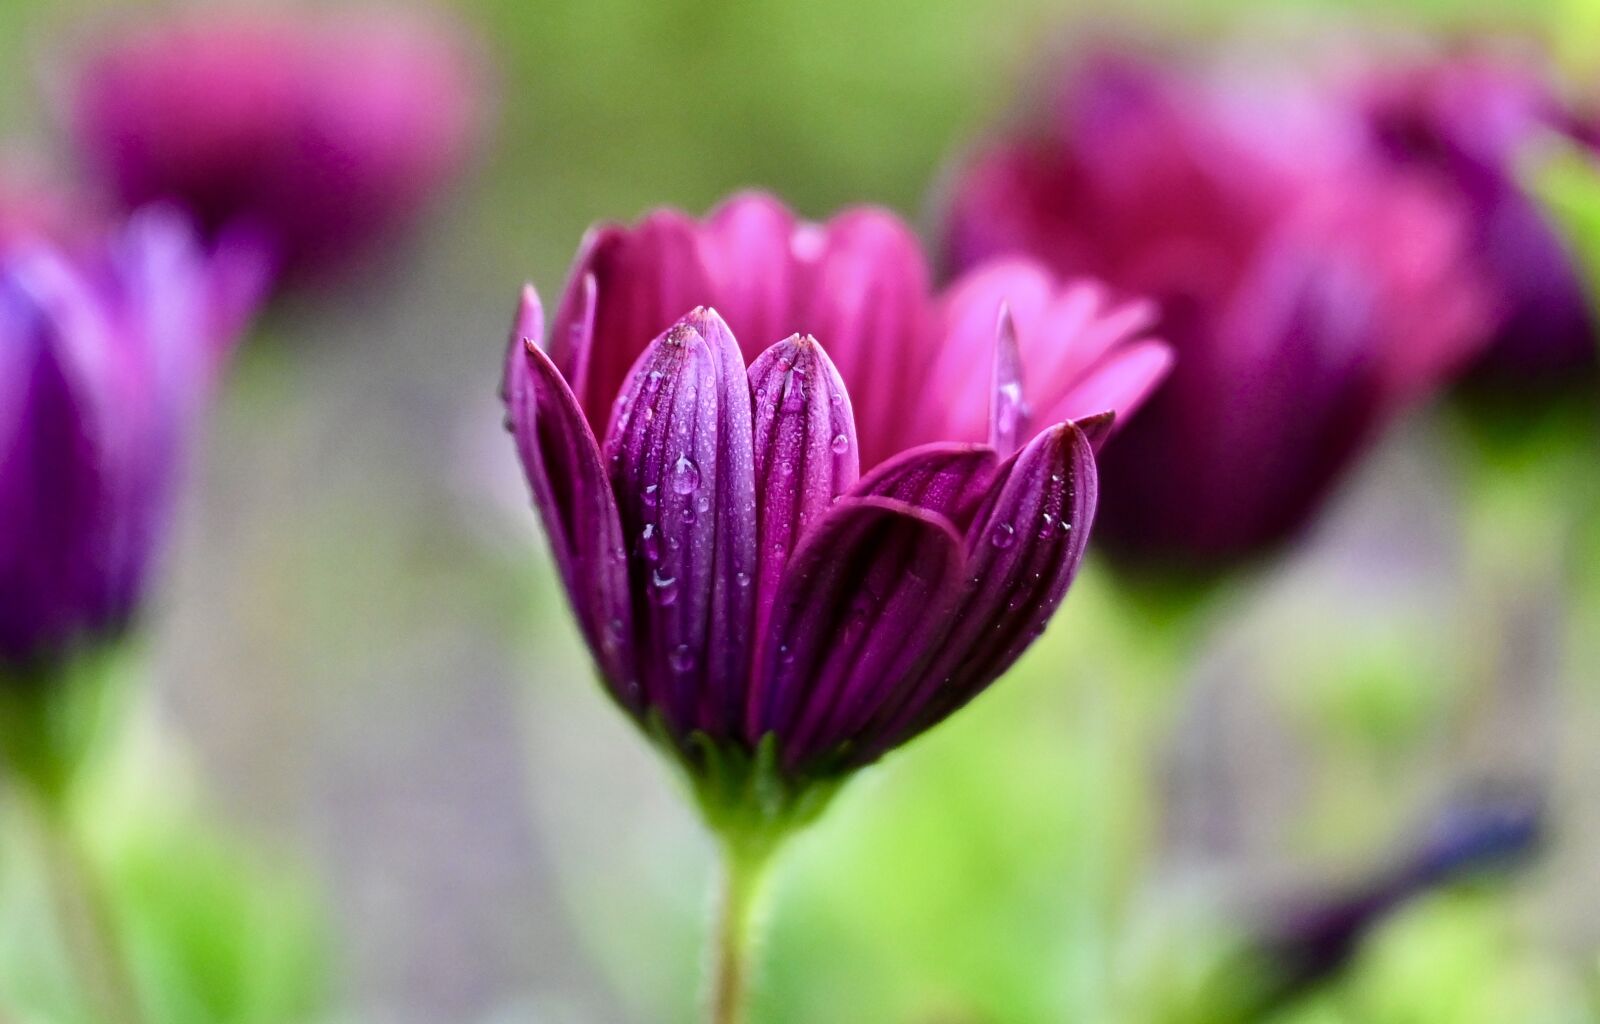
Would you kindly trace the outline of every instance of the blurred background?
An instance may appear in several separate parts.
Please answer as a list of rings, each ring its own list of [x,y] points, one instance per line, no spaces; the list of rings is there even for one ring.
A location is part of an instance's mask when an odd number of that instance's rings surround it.
[[[169,570],[150,618],[150,752],[187,779],[208,817],[286,887],[195,923],[203,943],[327,930],[314,955],[285,955],[274,976],[316,988],[317,1021],[659,1024],[695,1020],[713,849],[657,758],[600,693],[550,567],[495,393],[517,287],[532,280],[553,303],[585,227],[668,203],[698,213],[740,186],[770,187],[813,218],[855,201],[879,202],[930,228],[930,191],[984,126],[1012,110],[1049,47],[1106,27],[1104,7],[1050,0],[812,0],[808,3],[464,0],[445,9],[475,34],[493,95],[491,127],[471,169],[382,267],[277,302],[240,353],[191,476]],[[1094,560],[1044,639],[974,707],[864,774],[793,848],[776,883],[755,1020],[777,1024],[1010,1024],[1211,1019],[1197,991],[1275,899],[1354,884],[1484,781],[1539,791],[1550,811],[1543,854],[1516,875],[1432,893],[1384,919],[1342,979],[1273,1019],[1314,1022],[1600,1022],[1600,446],[1554,442],[1537,456],[1483,452],[1456,410],[1412,417],[1366,460],[1304,543],[1186,618],[1116,587]],[[1265,39],[1285,51],[1338,33],[1516,32],[1552,41],[1567,74],[1600,90],[1600,15],[1587,0],[1412,0],[1364,3],[1142,0],[1119,9],[1117,27],[1198,46],[1215,37]],[[62,55],[94,27],[155,5],[9,0],[0,9],[0,137],[51,175],[68,165],[52,121]]]

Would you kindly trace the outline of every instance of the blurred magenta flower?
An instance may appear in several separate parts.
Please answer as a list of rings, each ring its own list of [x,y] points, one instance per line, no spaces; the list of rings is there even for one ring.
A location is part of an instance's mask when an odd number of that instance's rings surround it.
[[[318,14],[308,10],[199,9],[104,38],[84,54],[70,86],[70,123],[77,146],[93,173],[129,208],[160,198],[183,203],[212,235],[225,229],[257,233],[275,252],[283,274],[293,279],[345,270],[378,252],[461,170],[478,133],[484,91],[471,48],[453,26],[418,19],[413,12],[375,9],[364,13]]]
[[[1476,379],[1488,386],[1516,387],[1533,383],[1561,383],[1578,370],[1595,369],[1597,325],[1578,267],[1544,214],[1526,192],[1522,175],[1531,174],[1541,143],[1560,138],[1591,150],[1600,149],[1600,121],[1565,102],[1539,61],[1496,52],[1486,46],[1470,51],[1369,70],[1357,87],[1357,101],[1380,151],[1400,165],[1427,174],[1468,208],[1472,223],[1472,247],[1500,302],[1497,329],[1477,365]]]
[[[951,714],[999,676],[1041,632],[1077,571],[1096,508],[1094,444],[1108,432],[1111,413],[1130,413],[1167,369],[1167,348],[1145,336],[1152,315],[1145,304],[1114,305],[1095,283],[1058,284],[1034,264],[1013,260],[980,267],[934,297],[918,242],[902,222],[881,209],[850,209],[824,224],[803,223],[770,196],[737,196],[700,222],[666,209],[631,227],[599,226],[586,239],[544,350],[540,306],[528,289],[512,338],[505,390],[509,422],[577,618],[614,698],[712,785],[768,768],[784,783],[836,777],[875,759]]]
[[[1434,389],[1482,344],[1487,312],[1479,282],[1466,265],[1467,228],[1447,195],[1373,158],[1347,109],[1308,91],[1260,80],[1247,87],[1108,51],[1083,55],[1063,79],[1053,119],[1037,135],[1003,139],[977,155],[958,182],[948,217],[948,252],[957,269],[1009,252],[1033,255],[1063,274],[1098,274],[1123,291],[1155,297],[1163,312],[1157,328],[1178,353],[1175,371],[1104,463],[1104,537],[1125,559],[1170,571],[1211,570],[1266,551],[1300,531],[1350,464],[1396,414]]]
[[[191,417],[213,382],[218,364],[250,309],[260,270],[230,252],[206,254],[184,219],[174,211],[154,208],[136,213],[122,232],[92,250],[80,251],[38,239],[7,245],[0,254],[0,679],[49,675],[88,649],[119,635],[134,619],[165,529]]]

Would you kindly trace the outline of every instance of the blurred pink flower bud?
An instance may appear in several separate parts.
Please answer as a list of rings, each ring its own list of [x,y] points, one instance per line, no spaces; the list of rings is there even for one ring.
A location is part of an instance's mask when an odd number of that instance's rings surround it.
[[[453,26],[402,11],[371,9],[360,13],[196,8],[191,12],[102,37],[83,54],[69,87],[71,132],[84,159],[115,196],[130,207],[161,198],[184,204],[210,234],[227,229],[257,234],[275,253],[281,274],[293,280],[349,269],[400,233],[464,166],[482,127],[484,83],[473,48]]]

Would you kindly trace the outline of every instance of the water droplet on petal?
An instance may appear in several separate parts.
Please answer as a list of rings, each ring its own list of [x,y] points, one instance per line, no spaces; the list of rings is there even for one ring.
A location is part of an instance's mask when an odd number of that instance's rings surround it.
[[[668,606],[674,603],[677,597],[676,578],[671,576],[664,576],[658,568],[652,574],[652,585],[651,598],[655,604],[662,606]]]
[[[659,505],[659,486],[655,484],[650,484],[643,489],[642,498],[643,502],[647,507],[654,508]]]
[[[736,574],[735,579],[738,586],[742,588],[750,585],[752,581],[749,573],[741,571]]]
[[[646,560],[653,563],[659,561],[661,557],[660,537],[654,524],[645,524],[641,536],[640,553]]]
[[[990,541],[993,547],[1002,550],[1009,549],[1015,542],[1015,529],[1010,523],[1001,523],[996,526],[990,535]]]
[[[675,673],[684,674],[693,671],[696,663],[695,655],[689,646],[680,644],[669,653],[668,658],[669,665]]]
[[[847,436],[841,433],[835,436],[831,443],[831,450],[836,454],[843,454],[849,449],[849,440]]]
[[[692,494],[700,485],[700,472],[697,464],[685,454],[680,456],[674,464],[671,476],[672,487],[677,494],[684,495]]]

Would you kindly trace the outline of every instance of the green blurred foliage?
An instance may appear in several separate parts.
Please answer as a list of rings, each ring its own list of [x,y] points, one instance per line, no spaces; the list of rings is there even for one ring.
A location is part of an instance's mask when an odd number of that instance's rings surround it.
[[[236,837],[224,835],[195,796],[186,771],[151,723],[143,722],[104,756],[87,765],[63,810],[63,823],[93,877],[62,875],[61,852],[48,833],[50,812],[15,786],[5,788],[5,849],[0,861],[0,1006],[28,1024],[103,1024],[85,1003],[81,964],[72,964],[55,886],[86,883],[103,893],[116,944],[123,952],[149,1020],[165,1024],[295,1024],[322,1018],[329,994],[329,945],[314,890],[298,871]]]

